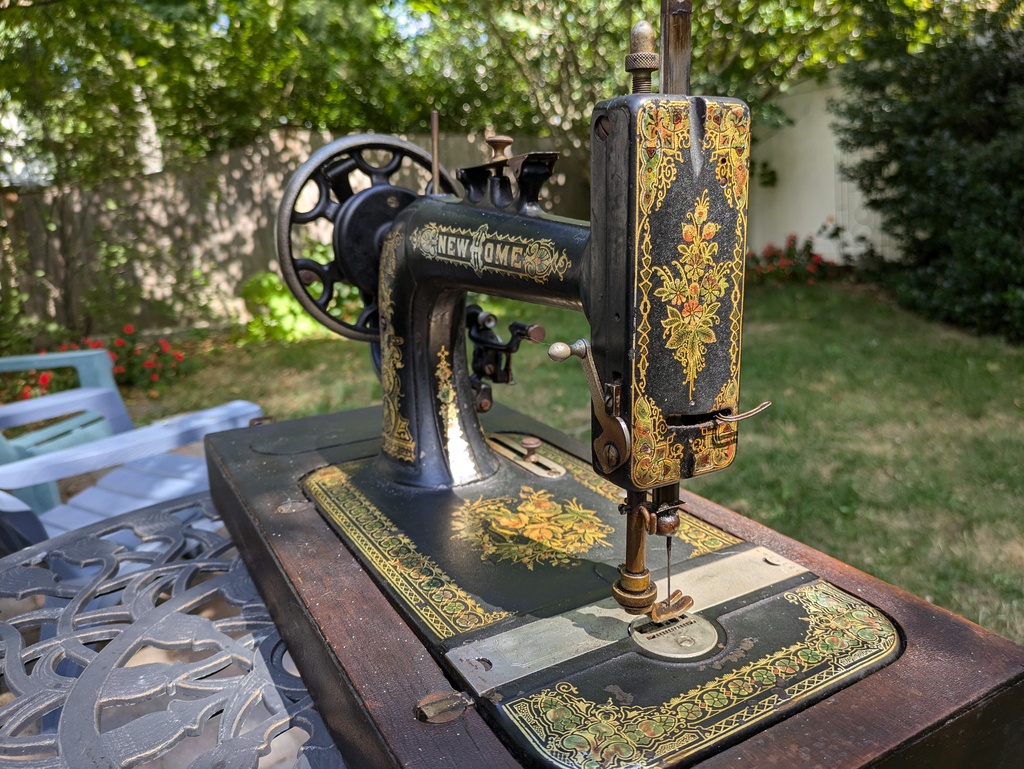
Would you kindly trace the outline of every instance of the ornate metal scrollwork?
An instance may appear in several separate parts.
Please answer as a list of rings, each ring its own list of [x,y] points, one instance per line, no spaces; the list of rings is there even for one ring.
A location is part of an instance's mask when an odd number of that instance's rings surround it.
[[[4,692],[0,701],[0,767],[14,763],[56,769],[60,767],[166,765],[200,769],[218,767],[257,767],[260,758],[290,742],[296,766],[332,769],[345,766],[291,661],[271,618],[233,546],[223,533],[208,494],[122,516],[39,544],[0,560],[0,597],[18,602],[5,602],[0,627],[0,671]]]

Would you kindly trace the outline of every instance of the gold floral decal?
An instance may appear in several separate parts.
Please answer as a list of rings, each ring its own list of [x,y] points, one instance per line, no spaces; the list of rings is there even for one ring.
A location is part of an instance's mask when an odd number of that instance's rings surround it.
[[[680,525],[675,534],[677,539],[693,548],[687,558],[689,559],[721,550],[743,541],[707,523],[688,514],[679,516]]]
[[[786,647],[684,693],[659,706],[619,706],[610,699],[603,704],[580,697],[576,688],[567,682],[509,703],[505,712],[542,755],[556,765],[572,769],[598,767],[611,768],[668,766],[757,722],[772,716],[780,705],[803,699],[838,681],[854,677],[858,670],[896,651],[898,640],[893,626],[875,609],[829,584],[820,581],[785,594],[785,599],[805,609],[808,628],[803,642]],[[799,673],[801,680],[785,685]]]
[[[562,279],[572,263],[565,250],[558,251],[550,239],[534,239],[491,231],[485,224],[475,229],[451,227],[430,222],[412,232],[411,242],[426,258],[471,267],[478,275],[482,272],[496,272],[520,277],[525,276],[538,283],[545,283],[552,274]]]
[[[403,396],[398,370],[404,367],[402,356],[403,339],[394,333],[392,322],[394,308],[392,286],[396,269],[397,253],[403,238],[402,232],[392,229],[386,238],[382,248],[380,268],[381,272],[379,300],[382,359],[381,368],[381,380],[383,395],[382,447],[384,452],[397,459],[413,462],[416,456],[415,441],[410,430],[409,420],[401,415],[401,401]]]
[[[681,256],[680,260],[673,263],[674,271],[668,267],[656,266],[655,271],[661,279],[661,284],[654,292],[656,297],[667,304],[667,316],[662,322],[666,348],[673,351],[675,359],[683,366],[684,382],[688,385],[691,398],[698,373],[704,368],[707,346],[717,341],[713,327],[719,323],[718,311],[728,283],[727,278],[731,265],[726,262],[716,263],[719,246],[714,240],[720,228],[718,223],[708,221],[710,203],[708,190],[695,201],[694,210],[687,213],[688,221],[682,223],[682,243],[677,248]]]
[[[676,540],[693,548],[686,558],[688,559],[718,551],[739,543],[740,539],[721,530],[708,523],[689,514],[683,513],[680,517],[680,525],[675,534]],[[617,504],[623,501],[622,490],[618,487],[593,471],[591,467],[572,455],[544,442],[538,450],[539,453],[567,468],[577,482],[594,492]],[[526,436],[511,434],[520,439]]]
[[[449,469],[453,480],[456,484],[466,483],[478,477],[478,469],[462,429],[452,375],[452,370],[449,352],[443,344],[438,353],[438,361],[435,371],[437,394],[440,405],[438,412],[445,438]]]
[[[637,306],[640,321],[636,329],[634,346],[637,354],[634,376],[636,393],[647,392],[646,378],[648,365],[652,282],[654,274],[650,221],[650,215],[659,209],[677,174],[678,167],[684,162],[690,146],[689,101],[650,102],[638,113],[638,132],[642,142],[637,157],[637,220],[640,224],[637,240],[636,278]],[[640,487],[654,487],[680,479],[680,462],[684,447],[673,443],[665,419],[658,406],[643,394],[633,404],[632,480]]]
[[[461,588],[429,557],[418,552],[414,543],[403,533],[357,489],[346,472],[339,467],[331,466],[315,472],[305,482],[306,488],[322,511],[338,526],[350,543],[397,593],[405,603],[439,639],[446,639],[471,630],[489,625],[511,615],[504,611],[488,611],[472,596]]]
[[[511,561],[520,563],[532,570],[536,563],[560,566],[578,563],[577,556],[594,548],[611,546],[606,537],[615,530],[601,521],[594,511],[584,508],[575,498],[561,503],[557,502],[548,491],[522,486],[519,501],[512,497],[484,498],[464,502],[455,512],[453,518],[453,538],[481,545],[481,560]]]
[[[709,101],[706,108],[704,150],[710,150],[716,176],[723,189],[727,203],[737,211],[732,258],[726,270],[730,286],[730,375],[714,404],[715,409],[737,408],[739,403],[739,383],[744,262],[746,249],[747,211],[749,180],[750,120],[748,110],[741,105]],[[693,444],[695,475],[727,467],[735,457],[737,433],[735,425],[723,424],[715,427],[704,428]]]
[[[729,204],[733,208],[746,209],[749,184],[749,148],[750,118],[748,110],[742,105],[707,101],[703,150],[711,150],[711,160],[715,165],[716,178],[722,186]]]

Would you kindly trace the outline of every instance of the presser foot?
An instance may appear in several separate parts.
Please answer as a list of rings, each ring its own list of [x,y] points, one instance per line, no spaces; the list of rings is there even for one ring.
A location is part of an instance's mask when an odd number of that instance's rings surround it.
[[[683,614],[694,605],[694,600],[691,596],[685,595],[679,590],[675,590],[665,600],[657,602],[650,608],[650,616],[653,621],[658,622],[664,622],[668,620],[679,616]]]

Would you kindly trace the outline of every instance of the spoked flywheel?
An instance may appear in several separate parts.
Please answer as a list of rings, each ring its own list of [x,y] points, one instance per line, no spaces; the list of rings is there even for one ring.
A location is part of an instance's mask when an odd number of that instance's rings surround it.
[[[284,280],[306,311],[329,330],[355,340],[377,342],[379,338],[377,299],[380,252],[383,240],[399,212],[423,194],[432,194],[430,155],[411,143],[382,135],[355,135],[334,141],[315,152],[291,177],[284,194],[277,220],[277,252]],[[443,168],[440,173],[441,194],[456,191],[451,177]]]

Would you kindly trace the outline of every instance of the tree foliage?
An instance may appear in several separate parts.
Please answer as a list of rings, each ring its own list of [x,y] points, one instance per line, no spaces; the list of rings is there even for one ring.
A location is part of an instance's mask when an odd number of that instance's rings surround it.
[[[446,131],[490,126],[518,133],[553,134],[563,143],[579,146],[586,140],[590,110],[595,102],[628,91],[623,64],[631,24],[645,16],[657,25],[660,3],[631,0],[515,0],[502,4],[472,0],[392,0],[379,4],[340,0],[22,0],[0,5],[0,184],[27,175],[61,184],[99,181],[136,174],[158,155],[165,165],[246,144],[273,128],[286,125],[338,131],[367,130],[398,132],[426,129],[432,107],[442,111]],[[772,115],[766,101],[794,77],[816,74],[852,55],[859,20],[852,4],[811,0],[697,0],[694,15],[694,92],[733,95],[750,101],[761,117]]]
[[[878,2],[869,8],[874,35],[865,42],[866,57],[842,70],[848,97],[835,107],[842,146],[856,158],[845,171],[866,195],[868,205],[882,215],[885,231],[896,239],[902,249],[902,262],[884,276],[904,303],[934,318],[1022,341],[1024,337],[1024,196],[1021,171],[1024,166],[1024,42],[1019,1],[1001,3],[995,11],[951,5],[912,15],[897,3]]]
[[[596,102],[629,91],[624,65],[631,25],[643,18],[658,26],[661,3],[621,0],[609,3],[598,0],[511,0],[505,4],[474,0],[409,0],[391,5],[403,8],[419,25],[410,39],[412,72],[429,73],[431,81],[458,84],[456,93],[441,91],[433,97],[465,126],[493,124],[500,129],[556,134],[578,148],[586,141],[591,109]],[[767,103],[786,83],[803,76],[815,76],[852,55],[857,45],[858,16],[852,4],[809,0],[699,0],[693,4],[693,92],[735,96],[751,103],[759,117],[779,120]]]
[[[0,9],[0,182],[28,173],[57,183],[94,182],[135,173],[143,168],[148,154],[158,152],[165,164],[247,144],[273,128],[287,124],[322,129],[344,126],[388,125],[412,97],[402,83],[401,57],[391,54],[401,42],[393,20],[378,6],[351,0],[141,0],[54,0],[44,5],[15,5]]]

